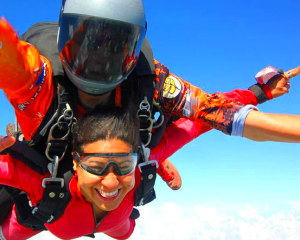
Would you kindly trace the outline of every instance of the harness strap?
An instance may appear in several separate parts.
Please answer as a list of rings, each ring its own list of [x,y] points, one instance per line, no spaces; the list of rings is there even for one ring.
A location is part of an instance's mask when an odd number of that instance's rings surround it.
[[[156,196],[154,188],[156,177],[156,170],[158,166],[157,160],[153,160],[149,161],[148,158],[150,153],[150,149],[144,147],[144,145],[140,145],[140,162],[138,165],[138,167],[141,173],[141,181],[138,187],[135,192],[135,206],[141,206],[146,204],[152,201],[156,198]]]
[[[9,187],[5,185],[0,185],[0,210],[1,208],[0,215],[0,227],[2,223],[6,218],[11,211],[12,208],[14,203],[13,202],[12,198],[11,200],[11,195],[9,192]],[[0,240],[1,238],[1,233],[0,235]],[[14,188],[13,190],[15,190]]]
[[[46,230],[44,223],[51,223],[57,220],[63,213],[71,198],[71,195],[68,188],[69,182],[73,175],[70,170],[64,176],[64,181],[65,183],[63,187],[57,182],[49,182],[45,185],[45,189],[41,201],[34,208],[31,204],[28,198],[26,193],[22,192],[22,193],[14,197],[15,204],[16,206],[17,218],[20,224],[21,224],[36,231],[41,230]]]
[[[22,142],[17,140],[11,147],[0,153],[1,154],[9,154],[14,157],[20,160],[33,169],[43,175],[48,171],[47,168],[47,163],[49,162],[45,157],[35,150],[29,146],[26,142]]]
[[[57,89],[58,106],[57,110],[55,114],[57,114],[57,118],[56,123],[53,124],[49,131],[47,142],[47,146],[45,151],[47,158],[51,161],[53,161],[54,156],[58,156],[60,160],[63,158],[67,150],[69,143],[69,137],[73,123],[75,120],[73,111],[69,103],[70,102],[70,96],[62,85],[58,84]]]
[[[258,84],[255,84],[249,87],[248,89],[252,91],[255,95],[257,99],[259,104],[266,102],[268,99],[264,91],[263,90],[262,85],[257,83]]]
[[[146,164],[145,165],[139,166],[141,173],[141,182],[135,193],[135,206],[141,206],[146,204],[152,201],[156,198],[156,196],[154,188],[156,177],[156,164],[150,161]]]

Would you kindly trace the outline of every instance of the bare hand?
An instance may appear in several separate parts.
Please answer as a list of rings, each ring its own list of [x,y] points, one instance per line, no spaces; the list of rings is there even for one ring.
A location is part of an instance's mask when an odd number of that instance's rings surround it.
[[[283,75],[281,74],[275,76],[266,83],[270,89],[273,97],[274,98],[281,96],[289,92],[290,84],[289,80]]]
[[[289,79],[294,77],[298,75],[300,72],[300,66],[293,69],[291,69],[281,74],[275,76],[270,80],[266,83],[270,89],[273,97],[274,98],[284,95],[284,94],[289,92],[290,84]]]
[[[12,134],[11,127],[13,125],[9,124],[8,124],[6,128],[6,130],[7,136],[0,136],[0,152],[1,152],[7,148],[8,148],[14,144],[16,140],[14,136],[13,138],[13,132]]]

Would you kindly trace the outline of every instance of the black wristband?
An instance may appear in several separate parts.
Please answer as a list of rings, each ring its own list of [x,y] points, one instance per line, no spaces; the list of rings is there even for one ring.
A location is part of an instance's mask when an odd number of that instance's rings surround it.
[[[269,99],[267,97],[263,90],[261,85],[257,83],[258,84],[255,84],[249,87],[248,89],[254,93],[257,99],[259,104],[263,103]]]

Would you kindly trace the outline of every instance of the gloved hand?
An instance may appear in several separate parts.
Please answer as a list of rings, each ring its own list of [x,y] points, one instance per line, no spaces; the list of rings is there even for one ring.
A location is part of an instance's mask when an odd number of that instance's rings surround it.
[[[42,67],[42,63],[38,51],[35,47],[24,41],[19,40],[17,34],[11,25],[10,25],[3,16],[0,20],[0,88],[4,90],[4,92],[12,97],[20,91],[26,89],[30,88],[32,84],[36,81],[41,71]],[[19,87],[22,86],[22,89]]]

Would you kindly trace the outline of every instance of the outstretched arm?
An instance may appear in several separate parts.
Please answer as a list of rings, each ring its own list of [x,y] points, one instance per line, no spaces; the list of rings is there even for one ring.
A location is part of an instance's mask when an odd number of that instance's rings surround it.
[[[244,127],[243,136],[252,140],[259,141],[268,141],[291,142],[300,142],[300,116],[296,115],[279,114],[275,114],[265,113],[257,111],[250,111],[246,118]]]
[[[5,93],[8,99],[14,108],[20,126],[26,140],[30,140],[38,128],[44,117],[52,101],[54,94],[54,86],[52,80],[52,69],[49,60],[39,54],[38,50],[32,45],[19,39],[14,29],[4,18],[0,18],[0,87]]]

